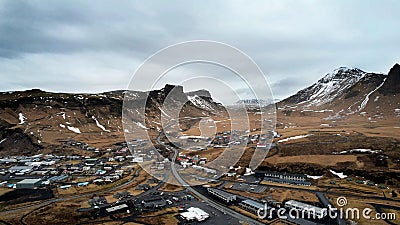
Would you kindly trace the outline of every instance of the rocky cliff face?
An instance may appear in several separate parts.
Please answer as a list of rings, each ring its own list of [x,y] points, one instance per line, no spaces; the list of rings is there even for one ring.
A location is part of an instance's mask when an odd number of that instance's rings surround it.
[[[389,72],[386,80],[382,87],[378,91],[384,95],[399,94],[400,92],[400,66],[399,64],[395,64],[390,70]]]

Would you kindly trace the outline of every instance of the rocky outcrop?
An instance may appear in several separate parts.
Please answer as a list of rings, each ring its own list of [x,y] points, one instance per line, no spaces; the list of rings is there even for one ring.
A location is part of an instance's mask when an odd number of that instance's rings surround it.
[[[396,94],[400,93],[400,65],[396,63],[390,70],[389,72],[386,80],[382,87],[379,90],[379,92],[384,95]]]

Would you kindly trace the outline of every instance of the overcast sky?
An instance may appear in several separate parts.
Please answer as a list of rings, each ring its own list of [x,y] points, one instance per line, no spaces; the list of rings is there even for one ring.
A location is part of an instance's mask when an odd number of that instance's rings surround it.
[[[265,74],[275,97],[281,99],[293,94],[316,81],[327,73],[340,66],[357,67],[365,71],[387,73],[391,66],[400,61],[400,21],[399,17],[400,1],[350,1],[346,0],[316,1],[127,1],[88,1],[0,1],[0,91],[19,90],[38,88],[48,91],[65,92],[100,92],[119,89],[126,89],[133,73],[144,60],[162,48],[184,41],[200,39],[212,40],[226,43],[240,49],[255,60]],[[207,83],[198,82],[198,87],[207,89]]]

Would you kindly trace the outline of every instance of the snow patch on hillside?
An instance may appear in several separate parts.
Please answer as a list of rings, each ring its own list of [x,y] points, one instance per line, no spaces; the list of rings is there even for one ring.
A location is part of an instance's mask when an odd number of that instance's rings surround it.
[[[79,134],[82,132],[78,129],[80,128],[73,127],[71,126],[67,126],[68,130],[69,130],[75,133]]]
[[[319,179],[323,177],[323,175],[319,176],[316,176],[306,175],[308,179],[309,178],[315,180]]]
[[[139,126],[139,127],[145,129],[149,129],[140,122],[135,122],[135,124]]]
[[[369,100],[370,95],[372,94],[381,87],[382,87],[386,80],[386,77],[381,84],[373,90],[367,94],[365,98],[362,102],[360,106],[358,107],[358,111],[360,111],[364,109],[367,104]]]
[[[304,135],[300,135],[287,138],[279,140],[278,143],[286,142],[291,140],[295,140],[305,138],[313,135],[311,134],[308,134]]]
[[[192,96],[188,96],[188,100],[194,105],[199,108],[207,110],[214,110],[212,106],[206,101],[200,97],[196,95]]]
[[[342,179],[345,178],[349,177],[347,175],[343,175],[345,174],[343,173],[336,172],[332,170],[329,170],[331,173],[337,176]]]
[[[28,119],[21,113],[19,113],[19,124],[24,124],[26,119]]]
[[[351,149],[353,150],[349,150],[337,152],[333,152],[332,154],[342,154],[361,153],[365,153],[374,154],[382,152],[382,150],[378,150],[366,149]]]
[[[110,130],[107,130],[104,126],[99,123],[97,119],[93,116],[92,115],[92,119],[95,120],[97,127],[98,127],[104,131],[106,132],[110,132]]]
[[[0,143],[0,144],[4,142],[7,138],[5,138],[1,140]]]

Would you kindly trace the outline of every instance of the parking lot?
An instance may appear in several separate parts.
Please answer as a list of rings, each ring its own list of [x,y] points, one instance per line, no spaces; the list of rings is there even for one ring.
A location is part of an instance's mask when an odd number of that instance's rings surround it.
[[[246,192],[259,193],[264,193],[268,186],[264,185],[250,184],[244,183],[235,183],[229,187],[232,189]]]

